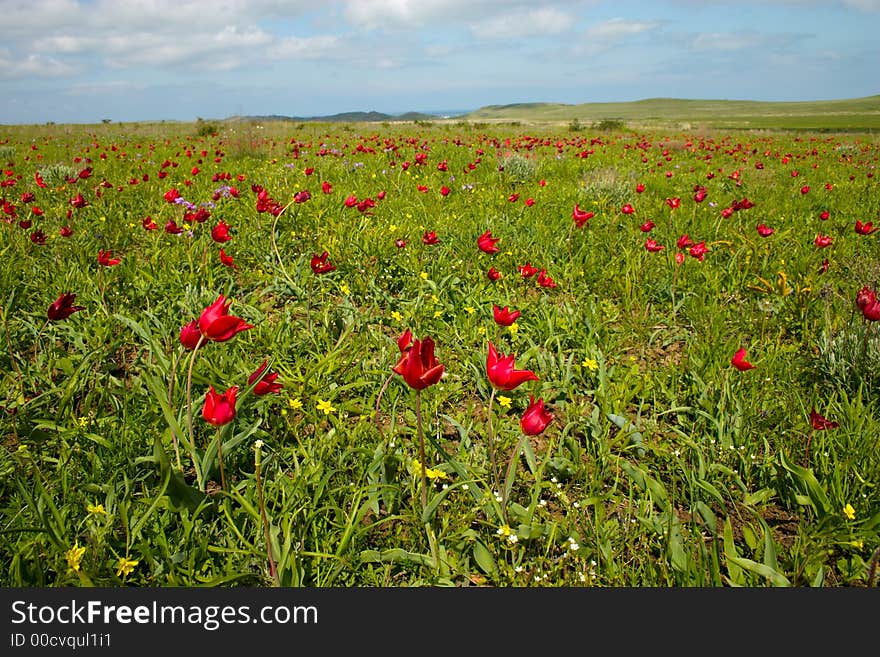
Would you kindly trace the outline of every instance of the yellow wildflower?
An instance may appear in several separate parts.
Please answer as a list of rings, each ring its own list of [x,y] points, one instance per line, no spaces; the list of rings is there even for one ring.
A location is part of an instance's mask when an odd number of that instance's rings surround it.
[[[344,295],[350,295],[350,289],[348,285],[345,281],[342,281],[339,286],[340,291]]]
[[[510,408],[512,399],[501,394],[498,398],[499,405],[505,408]]]
[[[96,515],[106,515],[106,511],[103,504],[88,504],[87,509],[88,513]]]
[[[317,405],[317,409],[324,412],[325,415],[328,415],[336,411],[329,400],[319,400]]]
[[[122,576],[122,577],[126,576],[132,572],[139,562],[138,560],[132,560],[127,557],[120,557],[118,563],[118,568],[116,573],[117,577]]]
[[[584,369],[594,370],[598,369],[598,364],[596,360],[591,358],[586,358],[581,362],[581,367],[586,368]]]
[[[463,309],[469,314],[473,314],[475,312],[475,308],[472,306],[468,306]]]
[[[392,319],[393,319],[398,322],[402,321],[402,316],[400,312],[395,310],[396,311],[392,311],[390,315],[391,315]]]
[[[512,335],[516,335],[517,332],[519,328],[517,323],[515,321],[514,323],[508,326],[508,330]]]
[[[423,271],[419,273],[421,280],[428,280],[429,276],[429,275],[427,272]]]
[[[847,503],[843,509],[844,515],[850,520],[855,520],[855,510],[851,504]]]
[[[294,410],[298,410],[302,408],[303,404],[299,398],[291,398],[288,402],[290,408]]]
[[[73,547],[72,547],[65,553],[65,557],[70,568],[75,571],[79,571],[82,558],[87,548],[78,546],[78,542],[75,542]]]

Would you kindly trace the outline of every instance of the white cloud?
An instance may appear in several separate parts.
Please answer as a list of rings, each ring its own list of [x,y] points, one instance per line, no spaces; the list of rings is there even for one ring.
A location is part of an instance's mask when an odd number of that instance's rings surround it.
[[[715,32],[713,33],[703,33],[698,35],[693,39],[692,48],[696,51],[715,51],[730,52],[758,47],[765,42],[766,37],[758,34],[741,32],[731,33],[723,33]]]
[[[571,30],[575,23],[577,17],[553,7],[545,7],[537,9],[523,10],[494,16],[470,25],[471,34],[478,38],[517,39],[540,36],[556,35]]]
[[[598,43],[612,45],[629,37],[635,36],[652,30],[658,27],[659,23],[655,21],[630,21],[620,18],[615,18],[594,25],[587,29],[584,35],[584,39]]]
[[[55,58],[32,54],[21,57],[17,57],[7,49],[2,49],[0,53],[0,79],[19,79],[32,77],[37,78],[57,78],[66,77],[79,72],[75,66]]]
[[[338,57],[340,53],[347,50],[338,36],[297,37],[293,36],[282,39],[274,44],[268,51],[269,57],[283,59],[321,59]]]

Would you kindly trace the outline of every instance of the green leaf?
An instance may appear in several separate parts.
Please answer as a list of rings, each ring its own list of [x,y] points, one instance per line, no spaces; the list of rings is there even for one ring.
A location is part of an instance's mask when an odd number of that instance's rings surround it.
[[[478,541],[474,543],[473,554],[476,563],[485,574],[491,577],[497,577],[498,573],[498,569],[493,556],[482,542]]]
[[[153,452],[154,460],[158,466],[160,474],[163,478],[170,472],[165,491],[171,504],[172,510],[179,511],[185,509],[191,512],[195,511],[200,505],[208,499],[206,495],[197,489],[190,486],[186,483],[181,472],[174,470],[162,446],[160,438],[157,434],[154,438]]]
[[[814,509],[820,518],[827,516],[833,513],[831,505],[824,490],[811,470],[792,463],[785,456],[781,451],[779,456],[781,465],[791,474],[795,482],[807,496],[810,504]]]
[[[790,587],[791,585],[788,579],[774,569],[764,564],[745,558],[736,556],[729,554],[725,550],[725,556],[727,560],[746,570],[765,577],[773,586],[780,587]]]

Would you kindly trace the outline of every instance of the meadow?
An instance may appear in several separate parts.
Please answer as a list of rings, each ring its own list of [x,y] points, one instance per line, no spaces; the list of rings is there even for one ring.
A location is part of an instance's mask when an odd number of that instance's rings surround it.
[[[0,582],[7,586],[111,586],[874,587],[880,555],[880,328],[880,195],[875,177],[880,149],[877,134],[657,129],[453,121],[369,124],[217,122],[0,127],[2,214],[0,396]]]

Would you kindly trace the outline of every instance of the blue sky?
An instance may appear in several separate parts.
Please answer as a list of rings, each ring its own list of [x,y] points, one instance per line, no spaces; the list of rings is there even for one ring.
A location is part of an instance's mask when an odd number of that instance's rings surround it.
[[[95,123],[105,119],[120,121],[217,119],[235,115],[315,116],[362,109],[398,114],[407,111],[446,112],[475,109],[484,105],[542,101],[568,103],[623,101],[655,97],[774,100],[784,101],[860,97],[880,93],[880,0],[575,0],[548,2],[501,0],[0,0],[0,123]]]

